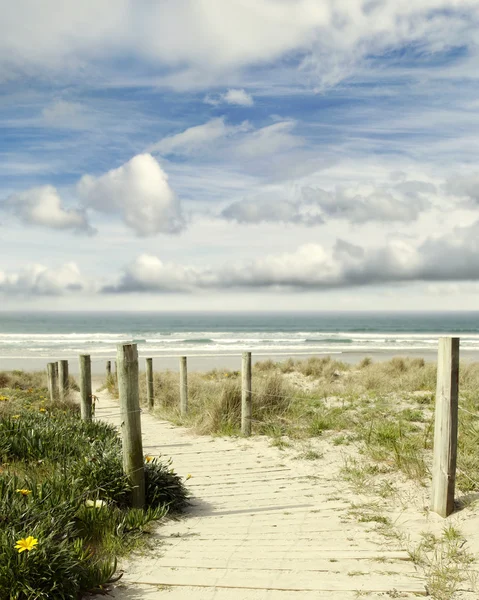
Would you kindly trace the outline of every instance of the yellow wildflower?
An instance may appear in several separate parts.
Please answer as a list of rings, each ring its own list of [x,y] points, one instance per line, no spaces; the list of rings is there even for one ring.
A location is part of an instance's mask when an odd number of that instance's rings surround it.
[[[101,508],[106,505],[106,502],[102,500],[94,500],[96,501],[90,500],[86,500],[85,502],[85,506],[89,508]]]
[[[46,409],[44,407],[40,407],[39,410],[41,412],[46,412]]]
[[[153,457],[149,455],[146,455],[145,458],[145,462],[148,463],[152,462],[153,461]]]
[[[22,494],[23,496],[27,496],[32,493],[32,491],[28,489],[16,489],[16,492]]]
[[[19,414],[15,415],[12,415],[13,420],[14,419],[16,419],[20,418],[21,415],[17,415]]]
[[[35,538],[31,536],[26,537],[28,538],[21,539],[16,542],[15,549],[17,549],[19,553],[32,550],[38,543],[38,539]]]
[[[188,480],[193,476],[191,474],[187,474],[186,479],[187,480]]]
[[[1,397],[0,395],[0,401],[7,401],[8,399],[8,397],[2,395]]]

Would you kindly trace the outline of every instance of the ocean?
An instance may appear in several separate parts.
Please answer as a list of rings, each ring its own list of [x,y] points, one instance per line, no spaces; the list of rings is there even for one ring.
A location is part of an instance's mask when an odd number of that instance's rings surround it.
[[[178,355],[186,355],[196,359],[195,368],[231,367],[238,362],[237,357],[245,350],[251,350],[255,359],[275,358],[279,360],[288,356],[329,355],[348,362],[354,362],[364,356],[371,356],[375,359],[386,358],[397,355],[418,355],[434,360],[439,335],[458,335],[461,339],[461,352],[464,359],[479,360],[479,312],[443,313],[307,313],[153,313],[113,312],[107,313],[81,312],[30,313],[0,312],[0,370],[16,368],[33,369],[43,368],[47,362],[63,358],[72,359],[74,365],[79,354],[91,354],[94,373],[102,371],[106,359],[114,359],[117,344],[129,341],[137,342],[140,357],[159,357],[165,368],[176,368]]]

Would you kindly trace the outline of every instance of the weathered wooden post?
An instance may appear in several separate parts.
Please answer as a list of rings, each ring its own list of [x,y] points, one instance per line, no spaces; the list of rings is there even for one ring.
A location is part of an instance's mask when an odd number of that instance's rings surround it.
[[[454,511],[454,501],[457,454],[458,408],[459,345],[459,338],[439,338],[436,400],[435,405],[435,423],[431,502],[431,510],[443,517],[449,516]]]
[[[106,377],[107,381],[110,379],[111,375],[111,361],[107,361],[106,364]]]
[[[180,371],[180,411],[182,415],[186,415],[188,411],[188,395],[187,372],[187,356],[182,356],[179,361]]]
[[[48,363],[47,367],[48,385],[48,389],[50,394],[50,398],[52,402],[58,398],[58,373],[57,364],[52,362],[53,363]]]
[[[91,360],[90,355],[79,355],[80,381],[80,392],[81,414],[81,418],[86,421],[92,421],[92,393],[91,370]]]
[[[154,406],[154,392],[153,369],[153,358],[146,358],[146,375],[147,397],[148,405],[151,411]]]
[[[68,360],[58,360],[59,384],[59,395],[61,400],[65,400],[68,396],[69,392],[69,369]]]
[[[140,411],[139,398],[139,373],[137,344],[119,344],[117,348],[118,383],[121,414],[121,423],[124,472],[128,477],[132,486],[132,507],[137,508],[143,508],[145,501],[145,484]]]
[[[252,373],[251,352],[244,352],[242,356],[242,396],[241,419],[241,431],[244,436],[251,436],[252,405]]]
[[[114,378],[116,385],[118,385],[118,364],[117,360],[114,361],[115,365],[115,369]]]

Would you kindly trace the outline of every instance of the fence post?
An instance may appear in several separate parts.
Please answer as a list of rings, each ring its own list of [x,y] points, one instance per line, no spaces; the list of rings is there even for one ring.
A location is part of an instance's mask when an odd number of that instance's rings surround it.
[[[92,421],[92,393],[91,370],[91,360],[90,355],[79,355],[80,381],[80,390],[81,416],[82,420],[88,421]]]
[[[183,416],[188,412],[188,395],[187,372],[187,357],[183,355],[180,359],[180,411]]]
[[[143,508],[145,501],[145,488],[144,465],[142,442],[140,409],[139,402],[139,374],[137,344],[119,344],[117,348],[118,383],[121,414],[121,422],[123,457],[123,470],[128,477],[132,486],[132,507],[137,508]]]
[[[115,366],[115,370],[114,377],[116,385],[118,385],[118,363],[116,359],[114,362]]]
[[[58,360],[59,384],[59,394],[61,400],[65,400],[69,393],[69,369],[68,360]]]
[[[56,363],[48,363],[47,367],[48,385],[48,389],[50,394],[50,398],[52,402],[58,398],[58,371]]]
[[[251,356],[251,352],[244,352],[242,356],[242,396],[241,419],[241,431],[244,436],[251,436],[252,405],[252,377]]]
[[[111,376],[111,361],[107,361],[106,364],[106,379],[109,380]]]
[[[150,410],[154,408],[154,392],[153,369],[153,358],[146,358],[146,375],[147,395],[147,399]]]
[[[454,503],[457,451],[458,411],[459,344],[459,338],[444,337],[439,339],[438,356],[437,384],[435,408],[435,423],[431,502],[431,510],[443,517],[449,516],[454,511]]]

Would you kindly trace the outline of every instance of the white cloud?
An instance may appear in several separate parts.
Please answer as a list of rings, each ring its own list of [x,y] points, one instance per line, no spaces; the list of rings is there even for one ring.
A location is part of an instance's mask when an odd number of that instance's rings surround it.
[[[41,114],[43,123],[49,127],[76,129],[83,129],[92,125],[94,121],[90,109],[79,103],[62,100],[57,100],[52,103],[44,107]]]
[[[272,153],[278,153],[288,151],[302,146],[306,143],[303,138],[292,133],[296,125],[296,121],[292,120],[284,120],[259,129],[247,134],[237,142],[232,150],[234,155],[244,159],[254,159],[260,156],[266,156],[270,157]]]
[[[430,193],[434,190],[434,186],[426,184],[422,187],[420,182],[404,182],[390,188],[380,188],[374,185],[338,186],[334,192],[328,193],[321,189],[308,187],[303,190],[304,198],[310,202],[316,201],[321,208],[325,217],[342,218],[354,223],[360,224],[373,221],[384,222],[402,222],[407,223],[416,220],[421,213],[429,207],[430,203],[424,193]]]
[[[104,288],[104,292],[111,293],[117,293],[140,292],[144,291],[167,292],[179,291],[183,292],[192,291],[207,284],[210,277],[206,271],[192,267],[163,262],[158,257],[146,254],[138,256],[125,270],[118,283]]]
[[[479,173],[476,172],[465,175],[459,175],[448,181],[445,186],[447,192],[452,195],[469,199],[476,203],[479,203]]]
[[[308,204],[284,198],[282,192],[278,191],[264,194],[242,200],[236,201],[230,204],[222,210],[220,216],[225,219],[234,221],[245,224],[270,223],[283,223],[302,224],[308,226],[318,225],[324,222],[321,212],[318,206],[313,204]]]
[[[87,219],[85,211],[81,209],[68,209],[64,207],[57,190],[53,186],[47,185],[29,189],[22,192],[16,193],[8,197],[4,204],[5,208],[14,214],[25,224],[41,226],[54,229],[74,229],[80,231],[85,231],[92,232]]]
[[[332,84],[351,73],[364,58],[404,45],[416,45],[423,55],[438,52],[446,48],[468,46],[473,53],[477,39],[475,24],[479,11],[477,0],[424,0],[414,3],[407,0],[366,1],[362,0],[261,0],[178,0],[174,2],[151,2],[128,0],[117,0],[113,3],[106,0],[64,0],[59,10],[57,0],[18,0],[9,4],[0,23],[0,72],[5,79],[21,72],[36,74],[38,69],[49,69],[65,73],[88,73],[88,68],[99,70],[98,59],[131,55],[146,62],[169,67],[174,75],[190,71],[188,79],[196,85],[215,79],[220,82],[226,73],[254,64],[263,65],[293,54],[303,56],[303,67],[320,88]]]
[[[251,130],[251,125],[246,121],[238,126],[226,125],[224,117],[220,117],[212,119],[206,123],[201,125],[191,127],[180,133],[165,137],[157,143],[150,147],[149,151],[167,155],[168,154],[191,155],[196,154],[212,146],[215,142],[229,138],[236,135]]]
[[[82,277],[78,267],[74,262],[69,262],[55,269],[49,268],[39,264],[35,264],[29,265],[21,271],[15,272],[7,272],[0,270],[0,293],[6,296],[10,295],[33,296],[58,296],[68,293],[72,293],[84,291],[87,287],[85,282]]]
[[[208,95],[205,99],[204,102],[213,106],[217,106],[223,103],[248,107],[254,106],[254,101],[252,95],[247,93],[244,89],[230,89],[225,93],[221,94],[215,97],[215,96]]]
[[[293,133],[297,123],[293,120],[283,120],[261,128],[255,129],[247,120],[239,125],[228,125],[223,117],[210,120],[204,124],[191,127],[177,134],[166,137],[147,149],[152,152],[157,152],[164,155],[173,154],[193,157],[198,154],[201,158],[207,155],[220,157],[224,160],[236,161],[255,161],[259,158],[266,158],[269,163],[272,153],[285,153],[305,145],[305,139]]]
[[[427,197],[436,193],[435,185],[419,181],[402,181],[394,185],[382,187],[362,183],[348,186],[339,186],[333,191],[327,191],[318,187],[305,186],[299,193],[299,198],[287,199],[287,193],[282,189],[231,203],[221,211],[220,216],[226,219],[244,223],[278,222],[300,224],[311,226],[321,224],[333,218],[342,219],[355,224],[374,222],[395,223],[399,222],[408,223],[417,220],[421,213],[430,208],[431,203]]]
[[[457,228],[445,235],[429,238],[419,243],[394,239],[381,246],[359,246],[340,239],[329,249],[318,243],[305,244],[292,251],[262,256],[246,262],[228,263],[216,269],[206,266],[200,268],[162,262],[158,257],[143,255],[126,268],[123,275],[116,284],[106,287],[105,292],[187,292],[209,289],[220,290],[228,289],[321,290],[409,282],[442,282],[479,281],[479,220],[470,227]]]
[[[119,214],[127,226],[131,228],[139,235],[144,236],[153,235],[159,233],[175,233],[181,231],[185,225],[179,201],[169,184],[167,175],[156,160],[149,154],[142,154],[134,157],[120,167],[109,171],[103,175],[97,177],[89,175],[83,176],[77,186],[78,195],[85,205],[99,212],[107,214]]]

